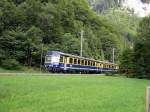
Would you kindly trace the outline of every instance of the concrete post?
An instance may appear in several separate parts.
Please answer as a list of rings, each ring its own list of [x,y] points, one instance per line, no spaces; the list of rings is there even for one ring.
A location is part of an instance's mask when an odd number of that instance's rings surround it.
[[[150,87],[148,87],[147,90],[146,103],[146,112],[150,112]]]

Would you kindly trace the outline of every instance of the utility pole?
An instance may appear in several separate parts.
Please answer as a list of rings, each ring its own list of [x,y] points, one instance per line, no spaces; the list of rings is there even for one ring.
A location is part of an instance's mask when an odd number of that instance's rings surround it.
[[[42,72],[42,68],[43,56],[43,42],[42,45],[41,51],[41,55],[40,68],[40,72]]]
[[[113,63],[115,63],[115,48],[113,48]]]
[[[84,31],[82,29],[81,31],[81,43],[80,54],[81,58],[83,55],[83,35]]]

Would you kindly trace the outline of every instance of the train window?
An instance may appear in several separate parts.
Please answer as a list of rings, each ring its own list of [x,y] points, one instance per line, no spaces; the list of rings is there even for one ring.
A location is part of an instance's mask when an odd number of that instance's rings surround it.
[[[94,62],[92,62],[92,66],[94,66]]]
[[[80,59],[78,59],[78,64],[80,64]]]
[[[100,68],[101,66],[100,62],[98,67]]]
[[[97,67],[97,62],[95,62],[95,67]]]
[[[95,62],[93,62],[93,66],[95,66]]]
[[[103,66],[103,64],[101,64],[101,69]]]
[[[87,60],[85,60],[85,65],[87,65]]]
[[[64,57],[62,56],[60,56],[60,63],[63,63],[64,61]]]
[[[83,59],[81,64],[84,65],[84,61]]]
[[[75,57],[74,62],[74,64],[77,64],[77,59]]]
[[[51,62],[51,57],[50,56],[46,56],[45,59],[46,62]]]
[[[100,66],[99,65],[96,61],[96,67]]]
[[[73,62],[73,58],[69,58],[69,63],[72,64]]]
[[[85,60],[85,67],[87,64],[87,60]]]
[[[97,67],[99,67],[99,63],[97,63]]]
[[[96,63],[97,67],[99,67],[99,63]]]
[[[93,66],[93,62],[91,60],[91,66]]]
[[[90,66],[91,61],[88,61],[88,66]]]
[[[92,61],[90,61],[90,66],[92,66]]]

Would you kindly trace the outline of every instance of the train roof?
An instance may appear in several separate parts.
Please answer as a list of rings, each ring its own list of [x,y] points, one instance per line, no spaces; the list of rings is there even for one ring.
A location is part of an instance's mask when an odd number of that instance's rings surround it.
[[[94,61],[102,63],[113,64],[114,64],[116,63],[113,63],[105,61],[101,61],[90,58],[83,57],[79,56],[66,53],[65,53],[58,51],[49,51],[48,50],[47,55],[53,55],[51,54],[58,55],[63,55],[67,56],[74,57],[78,58],[83,59]],[[117,65],[118,64],[116,64],[116,65]]]

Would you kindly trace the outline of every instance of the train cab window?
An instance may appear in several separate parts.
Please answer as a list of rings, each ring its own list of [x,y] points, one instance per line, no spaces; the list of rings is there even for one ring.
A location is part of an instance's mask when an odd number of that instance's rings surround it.
[[[69,63],[72,64],[73,62],[73,58],[69,58]]]
[[[74,62],[74,64],[77,64],[77,59],[75,57]]]
[[[51,56],[46,56],[45,58],[45,62],[51,62]]]
[[[62,56],[60,56],[60,63],[63,63],[64,61],[64,57]]]

